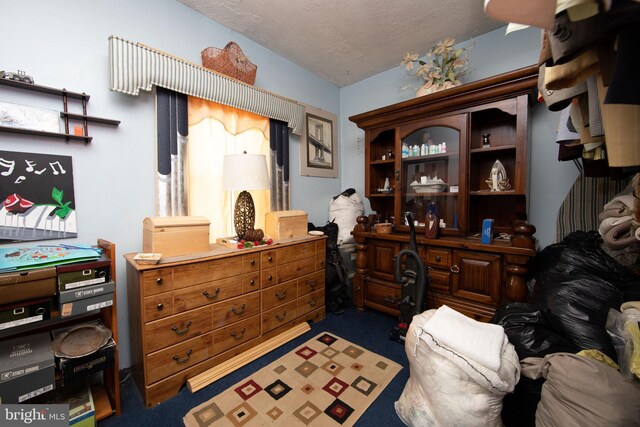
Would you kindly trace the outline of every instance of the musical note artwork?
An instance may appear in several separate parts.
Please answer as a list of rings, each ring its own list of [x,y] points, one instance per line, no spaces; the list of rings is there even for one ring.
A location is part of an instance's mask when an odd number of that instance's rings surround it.
[[[0,151],[0,243],[69,238],[77,238],[77,229],[72,166],[72,158],[68,156],[18,152]]]

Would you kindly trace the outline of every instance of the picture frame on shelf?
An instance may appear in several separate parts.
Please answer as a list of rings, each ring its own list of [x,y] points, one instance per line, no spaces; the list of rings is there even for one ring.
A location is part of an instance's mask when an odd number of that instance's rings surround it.
[[[339,148],[337,136],[337,116],[330,112],[307,105],[305,105],[305,127],[300,148],[300,175],[305,176],[316,177],[337,178],[339,169]]]

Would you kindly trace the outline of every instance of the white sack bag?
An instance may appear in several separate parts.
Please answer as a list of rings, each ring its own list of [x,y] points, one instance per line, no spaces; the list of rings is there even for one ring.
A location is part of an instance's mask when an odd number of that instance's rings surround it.
[[[356,225],[356,218],[364,214],[364,207],[362,199],[355,191],[351,196],[346,196],[341,194],[334,199],[336,200],[331,200],[329,206],[329,222],[334,221],[339,226],[337,244],[339,245],[356,242],[350,233]]]

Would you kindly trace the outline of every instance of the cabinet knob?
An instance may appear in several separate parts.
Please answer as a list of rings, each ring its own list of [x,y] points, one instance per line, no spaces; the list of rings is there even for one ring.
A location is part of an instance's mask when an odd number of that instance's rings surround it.
[[[253,258],[250,263],[253,267],[254,266],[256,262]]]
[[[279,300],[281,300],[285,298],[286,296],[286,289],[281,292],[277,292],[275,293],[275,297]]]
[[[285,310],[280,316],[277,312],[275,315],[275,316],[278,321],[283,321],[286,317],[287,312]]]
[[[159,311],[163,310],[164,306],[163,307],[163,303],[159,303],[158,305],[157,303],[157,310]]]
[[[157,285],[161,285],[163,281],[163,278],[160,277],[156,279],[156,283]]]
[[[246,328],[242,328],[239,334],[235,331],[232,331],[230,334],[233,338],[237,340],[242,339],[245,333]]]
[[[172,326],[172,331],[174,331],[177,335],[181,335],[187,333],[192,322],[190,321],[189,321],[185,324],[185,328],[179,330],[177,325]]]
[[[249,283],[250,283],[250,286],[254,286],[255,284],[255,280],[251,279]]]
[[[212,294],[208,294],[210,293],[206,290],[202,293],[205,297],[209,299],[213,299],[217,298],[220,291],[220,288],[216,288],[215,292]]]
[[[178,355],[174,355],[173,358],[173,360],[180,364],[184,363],[190,359],[190,355],[192,354],[192,349],[189,349],[183,357],[179,357]]]
[[[312,307],[316,306],[317,302],[317,298],[313,298],[312,300],[308,301],[308,304]]]
[[[440,262],[441,260],[441,256],[436,256],[435,259],[436,262]]]
[[[239,308],[236,308],[234,305],[230,310],[231,312],[237,315],[239,315],[243,313],[245,309],[245,304],[241,304]]]
[[[267,279],[269,280],[267,281],[272,281],[272,275],[268,275]]]
[[[460,272],[460,269],[458,265],[453,265],[450,267],[450,271],[453,273],[457,273],[456,274]]]
[[[271,262],[272,262],[272,256],[270,256],[272,255],[268,256],[268,261]]]

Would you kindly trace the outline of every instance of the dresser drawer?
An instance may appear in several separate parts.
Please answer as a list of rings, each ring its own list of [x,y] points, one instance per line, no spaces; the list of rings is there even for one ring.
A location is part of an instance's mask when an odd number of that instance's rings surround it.
[[[324,271],[313,273],[298,279],[297,292],[298,297],[302,296],[316,290],[320,289],[324,289],[325,281],[325,275]]]
[[[211,307],[204,307],[145,324],[145,335],[147,339],[146,352],[147,354],[205,333],[211,330]]]
[[[311,257],[315,256],[315,242],[309,242],[283,247],[278,249],[278,265],[282,265],[293,261]]]
[[[261,278],[260,271],[248,273],[242,275],[242,293],[247,293],[255,291],[260,289]]]
[[[312,257],[299,260],[285,264],[279,264],[277,268],[277,283],[282,283],[294,279],[303,275],[309,274],[315,272],[315,257]]]
[[[277,264],[278,251],[275,249],[265,251],[261,252],[261,267],[263,270],[268,268],[275,267]]]
[[[215,329],[247,318],[260,313],[260,292],[254,292],[249,294],[223,301],[212,306],[212,328]]]
[[[159,268],[161,269],[149,270],[142,273],[142,284],[144,296],[149,296],[160,293],[170,291],[173,289],[172,268]]]
[[[449,268],[451,265],[451,250],[441,249],[429,248],[427,256],[427,264],[432,267],[436,266],[438,267]]]
[[[261,331],[260,318],[259,314],[249,318],[232,324],[214,331],[214,344],[213,346],[214,354],[218,354],[235,347],[240,344],[246,342],[259,336]]]
[[[146,357],[147,375],[147,383],[150,384],[155,382],[207,359],[213,355],[212,338],[212,333],[208,333],[151,354]]]
[[[144,298],[144,317],[143,321],[147,322],[163,318],[174,314],[173,299],[173,292],[166,292],[163,293]]]
[[[297,316],[301,316],[312,311],[321,307],[325,304],[325,293],[324,289],[320,289],[298,298],[297,311]]]
[[[446,293],[450,293],[450,284],[451,272],[447,270],[441,270],[429,268],[428,273],[430,280],[430,288],[434,290]],[[429,292],[429,289],[426,290]]]
[[[242,293],[242,275],[228,278],[205,283],[187,288],[180,289],[174,291],[174,311],[180,312],[199,307],[215,302],[220,301],[243,294]]]
[[[236,275],[242,271],[242,256],[235,256],[225,259],[221,259],[191,264],[178,267],[174,267],[174,271],[173,280],[175,289],[187,287],[198,284],[229,277]]]
[[[297,317],[297,301],[294,300],[286,304],[267,311],[263,312],[262,317],[262,332],[263,334],[289,322]]]
[[[268,310],[280,305],[291,301],[297,299],[297,284],[295,280],[294,280],[273,286],[261,291],[262,293],[262,310]]]
[[[274,285],[277,283],[276,278],[276,269],[274,266],[273,268],[263,269],[262,273],[261,274],[261,286],[262,288],[266,288]]]
[[[260,271],[260,253],[250,253],[252,254],[242,255],[242,273],[256,272]]]

